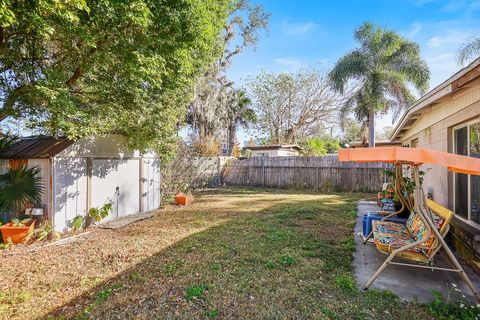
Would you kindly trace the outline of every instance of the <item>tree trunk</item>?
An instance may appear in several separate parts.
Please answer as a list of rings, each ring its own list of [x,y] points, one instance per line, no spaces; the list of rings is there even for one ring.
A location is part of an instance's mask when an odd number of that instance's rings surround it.
[[[204,126],[203,124],[199,122],[197,125],[198,135],[198,140],[201,141],[204,139]]]
[[[236,136],[236,125],[235,123],[231,123],[228,128],[228,139],[227,154],[228,156],[232,156],[233,150],[235,144]]]
[[[372,108],[371,107],[369,114],[369,126],[368,124],[369,130],[369,137],[368,141],[369,143],[369,147],[375,147],[375,110]]]
[[[294,144],[296,141],[296,130],[295,128],[291,128],[287,130],[285,139],[285,143],[290,144]]]

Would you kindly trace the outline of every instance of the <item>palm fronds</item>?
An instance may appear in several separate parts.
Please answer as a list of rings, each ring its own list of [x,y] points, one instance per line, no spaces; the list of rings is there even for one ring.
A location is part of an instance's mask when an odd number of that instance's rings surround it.
[[[334,87],[337,91],[344,92],[346,88],[354,84],[356,88],[346,102],[340,113],[345,118],[352,111],[359,121],[365,122],[373,112],[385,112],[391,109],[401,110],[411,105],[416,97],[410,88],[415,88],[418,93],[422,94],[427,90],[430,74],[426,62],[421,58],[418,44],[410,41],[395,32],[382,29],[367,22],[354,31],[354,37],[360,46],[339,59],[329,75]]]
[[[480,36],[472,36],[459,50],[457,54],[457,60],[459,64],[463,65],[472,60],[476,58],[480,57]]]
[[[41,197],[43,193],[43,186],[39,167],[28,168],[24,165],[21,165],[15,168],[11,168],[4,174],[0,175],[0,210],[8,212],[18,212],[23,209],[25,205],[36,205],[41,203]]]

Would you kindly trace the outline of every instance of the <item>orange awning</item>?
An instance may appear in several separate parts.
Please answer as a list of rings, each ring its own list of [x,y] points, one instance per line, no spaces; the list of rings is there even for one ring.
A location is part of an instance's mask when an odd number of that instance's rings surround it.
[[[339,161],[370,162],[386,162],[390,163],[399,162],[405,162],[419,164],[427,163],[445,167],[454,172],[469,174],[480,175],[480,159],[427,149],[421,148],[386,147],[379,147],[375,148],[367,148],[341,149],[338,151]]]

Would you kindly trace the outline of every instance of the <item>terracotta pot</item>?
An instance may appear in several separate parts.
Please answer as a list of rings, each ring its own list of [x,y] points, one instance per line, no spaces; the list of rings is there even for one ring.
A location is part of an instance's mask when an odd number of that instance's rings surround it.
[[[11,222],[4,225],[0,227],[0,231],[2,232],[3,239],[6,244],[8,242],[8,238],[10,238],[12,242],[16,244],[21,243],[28,241],[34,230],[35,221],[32,221],[30,225],[29,226],[19,227],[14,227],[12,222],[11,224]]]
[[[186,195],[182,193],[178,193],[175,197],[175,204],[178,205],[187,205],[191,203],[192,199],[192,197],[188,195]]]

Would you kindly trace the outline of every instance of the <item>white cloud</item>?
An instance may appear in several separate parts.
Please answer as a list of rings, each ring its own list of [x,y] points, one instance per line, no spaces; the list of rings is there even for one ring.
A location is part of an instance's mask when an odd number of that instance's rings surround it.
[[[305,35],[310,33],[314,31],[320,32],[321,34],[325,34],[325,30],[322,29],[320,25],[312,21],[298,22],[294,22],[287,20],[285,20],[282,25],[282,28],[285,35],[290,35],[288,36],[297,35]]]
[[[449,27],[432,26],[433,36],[431,36],[425,41],[420,43],[422,46],[422,54],[427,62],[431,72],[430,88],[432,88],[445,80],[460,69],[462,67],[457,64],[456,57],[457,52],[461,45],[471,36],[473,29],[465,28]]]
[[[467,13],[471,13],[479,9],[480,9],[480,1],[478,0],[451,0],[441,8],[445,12],[453,12],[462,11]]]
[[[288,72],[297,71],[300,69],[304,68],[305,66],[303,63],[296,59],[285,57],[281,57],[283,58],[278,58],[274,59],[275,63],[283,68],[282,72]]]
[[[409,39],[412,39],[416,37],[423,29],[423,24],[418,22],[416,22],[412,24],[408,30],[401,32],[406,37]]]
[[[450,0],[446,1],[432,0],[412,0],[413,4],[421,7],[431,5],[438,2],[441,6],[441,11],[448,13],[458,12],[462,12],[467,14],[467,15],[472,13],[480,9],[480,0]]]
[[[461,44],[463,44],[472,33],[472,30],[468,29],[463,29],[452,28],[448,29],[441,29],[436,32],[434,36],[429,38],[427,41],[427,46],[431,48],[443,48],[451,50],[455,50],[459,48]]]

